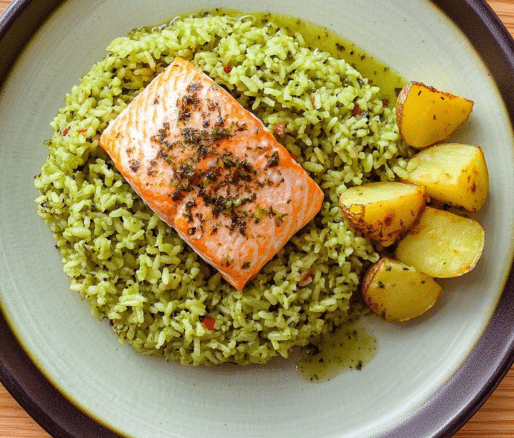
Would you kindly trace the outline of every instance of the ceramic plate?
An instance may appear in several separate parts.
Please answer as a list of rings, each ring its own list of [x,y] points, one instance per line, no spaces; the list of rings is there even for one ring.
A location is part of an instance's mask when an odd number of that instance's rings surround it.
[[[319,2],[296,0],[201,0],[179,1],[97,0],[40,1],[16,1],[0,21],[3,84],[0,97],[0,297],[3,315],[0,321],[0,374],[2,382],[27,411],[54,436],[211,437],[377,437],[448,436],[457,430],[480,406],[512,364],[514,340],[514,279],[511,274],[514,234],[514,159],[512,123],[514,113],[513,76],[514,50],[512,39],[483,0],[334,0]],[[292,362],[280,359],[262,367],[193,368],[139,356],[129,347],[119,345],[109,326],[94,319],[87,304],[71,291],[49,229],[36,214],[34,175],[38,173],[48,154],[43,142],[52,135],[49,123],[63,102],[64,96],[102,55],[109,41],[139,25],[161,23],[182,11],[219,6],[243,10],[265,10],[294,15],[332,29],[397,70],[404,78],[421,81],[474,100],[474,115],[452,140],[482,145],[489,165],[491,181],[489,201],[477,218],[488,232],[485,252],[476,269],[466,276],[443,283],[447,290],[435,309],[415,322],[400,325],[386,324],[370,317],[368,324],[380,343],[376,358],[360,371],[348,371],[325,383],[312,384],[299,378]]]

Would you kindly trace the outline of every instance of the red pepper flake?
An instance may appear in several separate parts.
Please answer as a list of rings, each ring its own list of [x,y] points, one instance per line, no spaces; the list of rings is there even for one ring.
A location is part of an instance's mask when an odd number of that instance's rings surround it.
[[[352,116],[359,115],[361,114],[361,108],[357,105],[355,105],[352,111]]]
[[[224,66],[223,69],[226,74],[228,74],[232,71],[233,67],[231,66]]]
[[[384,99],[383,101],[382,99],[383,107],[387,107],[389,105],[389,101],[386,99]]]
[[[86,132],[88,130],[86,129],[82,129],[78,131],[78,134],[82,134]]]
[[[273,130],[274,134],[279,135],[283,135],[285,132],[285,125],[280,123],[276,124],[275,123]]]
[[[289,152],[290,156],[295,160],[297,160],[297,156],[293,153],[290,151]]]
[[[312,268],[310,268],[302,274],[299,283],[297,284],[301,287],[305,286],[309,284],[313,281],[314,278],[314,274]]]
[[[210,331],[213,331],[215,327],[215,318],[208,314],[203,318],[202,323],[205,328]]]
[[[62,134],[63,136],[67,134],[69,131],[69,127],[67,127],[63,130]]]

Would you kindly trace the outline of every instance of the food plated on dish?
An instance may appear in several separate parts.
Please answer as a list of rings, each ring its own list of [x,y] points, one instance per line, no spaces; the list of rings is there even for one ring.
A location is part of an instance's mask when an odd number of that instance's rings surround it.
[[[90,299],[81,300],[81,292],[69,291],[70,279],[61,269],[61,254],[53,248],[57,242],[44,222],[35,213],[34,199],[38,196],[31,177],[40,172],[50,150],[42,141],[53,137],[48,123],[63,104],[63,97],[77,86],[96,61],[103,60],[108,43],[141,23],[156,23],[182,11],[169,9],[169,3],[157,1],[150,8],[136,11],[131,1],[114,16],[112,2],[86,3],[70,1],[57,10],[23,55],[5,86],[1,104],[3,128],[0,132],[3,144],[17,145],[15,159],[6,154],[15,150],[2,148],[0,164],[8,197],[2,196],[2,250],[9,248],[10,258],[1,257],[2,305],[19,342],[34,361],[43,376],[68,402],[66,425],[74,418],[68,414],[77,406],[90,421],[128,436],[168,436],[173,435],[196,436],[199,428],[219,431],[224,436],[251,436],[274,433],[278,436],[309,435],[308,424],[321,415],[338,420],[323,423],[313,432],[327,436],[375,436],[402,429],[418,417],[423,424],[415,424],[415,429],[462,416],[452,408],[468,410],[465,398],[481,385],[459,385],[459,391],[451,390],[462,369],[473,376],[475,351],[482,360],[478,382],[491,377],[490,356],[483,350],[498,344],[503,339],[495,322],[494,309],[503,287],[501,283],[502,267],[510,258],[496,230],[503,229],[502,236],[509,234],[508,217],[505,200],[510,186],[498,182],[511,180],[506,165],[512,157],[503,145],[508,144],[510,122],[503,109],[501,96],[490,92],[494,82],[474,56],[467,56],[466,42],[443,13],[427,8],[425,3],[409,2],[374,3],[380,16],[387,17],[388,28],[395,28],[394,34],[387,31],[378,19],[375,27],[363,22],[350,2],[344,14],[330,3],[317,10],[319,15],[311,15],[300,7],[294,14],[326,26],[355,41],[367,51],[351,58],[352,45],[338,41],[340,49],[331,41],[331,47],[320,47],[318,52],[330,53],[335,59],[348,57],[347,63],[382,90],[388,89],[378,82],[385,67],[378,68],[376,75],[359,61],[365,55],[364,63],[375,55],[400,71],[403,76],[472,99],[474,103],[472,116],[445,142],[481,145],[490,171],[490,194],[480,212],[468,214],[487,230],[485,249],[479,262],[471,272],[456,278],[435,280],[444,290],[429,312],[400,324],[392,324],[372,315],[359,319],[379,341],[374,358],[363,366],[358,362],[350,365],[362,371],[343,373],[323,384],[313,384],[300,380],[295,371],[295,348],[288,351],[289,359],[278,357],[262,366],[222,364],[208,367],[179,366],[174,358],[167,362],[135,353],[129,343],[119,346],[108,317],[101,323],[91,318]],[[162,237],[145,234],[146,246],[140,240],[117,242],[125,255],[124,243],[139,248],[136,259],[143,253],[152,266],[140,266],[147,279],[137,283],[153,281],[155,259],[164,257],[169,248],[160,254],[146,254],[148,241],[158,243],[160,237],[165,245],[174,231],[171,226],[165,225],[130,187],[112,162],[107,175],[96,174],[89,164],[80,173],[70,172],[66,182],[73,191],[73,174],[78,187],[83,187],[81,179],[89,172],[91,186],[105,186],[118,184],[117,202],[130,198],[149,216],[136,215],[142,225],[157,221],[154,231],[164,230]],[[340,206],[341,194],[353,186],[366,187],[369,182],[382,182],[373,179],[357,184],[349,183],[330,203],[344,227],[371,244],[375,258],[364,262],[348,304],[368,312],[365,306],[358,301],[366,268],[381,257],[392,261],[392,270],[383,262],[382,270],[390,273],[401,264],[396,253],[357,232],[346,220]],[[180,238],[176,245],[186,249],[176,255],[192,254],[199,266],[208,268],[210,277],[219,277],[219,284],[228,292],[219,298],[243,297],[262,274],[272,278],[273,272],[266,272],[267,266],[239,292]],[[82,213],[90,215],[98,230],[89,228],[96,240],[95,231],[123,231],[120,225],[131,226],[127,215],[111,218],[114,227],[108,229],[108,219],[104,222],[94,209],[94,196],[90,208],[85,207],[73,216],[79,226]],[[271,123],[269,119],[275,108],[268,115],[258,116],[278,142],[289,150],[298,140],[287,142],[283,140],[294,136],[295,122],[290,128],[286,119]],[[205,306],[205,313],[198,313],[195,329],[201,324],[207,335],[218,336],[217,324],[224,330],[227,322],[210,313],[211,307]],[[316,174],[317,162],[294,152],[296,160],[323,191],[319,179],[326,171]],[[76,126],[71,138],[85,135],[86,144],[100,138],[105,129],[118,115],[114,116],[89,138],[87,132],[78,133],[86,126]],[[230,92],[240,102],[237,64],[227,66],[226,81],[236,81]],[[84,245],[85,252],[90,250],[88,238],[77,236],[71,249],[63,242],[67,257]],[[107,250],[103,255],[106,268],[102,274],[109,273],[107,266],[117,269],[118,255],[115,247],[110,259]],[[406,80],[386,91],[387,108],[393,111],[396,98],[395,88],[401,89]],[[198,67],[221,87],[223,81],[196,63],[194,57],[184,53],[180,56]],[[316,33],[304,32],[299,24],[300,34],[314,37],[307,43],[314,53],[317,46],[311,41],[319,35],[323,43],[328,41],[323,30]],[[317,285],[306,268],[304,286],[297,285],[297,290],[307,292]],[[350,321],[342,318],[337,325],[341,332],[353,336]],[[177,279],[174,274],[184,276],[187,268],[175,259],[178,269],[168,271],[169,278]],[[143,302],[144,325],[150,322],[149,316],[156,315],[154,328],[159,329],[160,310],[147,316]],[[118,309],[136,326],[138,310],[124,311],[120,305]],[[95,151],[106,164],[110,159],[98,142]],[[127,307],[136,307],[137,293],[126,296]],[[316,354],[317,339],[313,336],[305,349]],[[397,167],[391,179],[405,181],[405,175]],[[277,26],[295,32],[296,20]],[[279,3],[272,9],[286,14],[292,10]],[[58,125],[63,133],[69,124],[68,138],[74,125],[70,121]],[[90,278],[87,292],[102,292]],[[270,411],[277,413],[277,421],[262,421]],[[255,109],[241,101],[245,109],[256,113],[263,103],[262,98]],[[424,408],[425,403],[430,409],[440,407],[444,411],[433,415]],[[414,155],[424,151],[411,149],[412,156],[404,158],[406,167]],[[94,248],[84,258],[96,263],[92,255],[100,253]],[[308,224],[283,247],[284,254],[296,238]],[[426,207],[439,207],[431,195]],[[163,70],[176,58],[171,56],[161,65]],[[13,115],[25,114],[23,126]],[[147,86],[137,85],[134,95],[142,92]],[[15,211],[32,211],[31,215],[14,215]],[[432,53],[445,40],[445,50]],[[125,276],[118,285],[130,277],[126,269],[120,270]],[[375,383],[373,392],[366,391],[371,380]],[[138,332],[133,341],[146,342]],[[162,282],[157,280],[153,286],[158,292]],[[137,225],[126,236],[136,236]],[[118,101],[125,97],[127,90],[121,90]],[[105,293],[104,297],[110,306],[111,294]],[[484,349],[481,339],[483,334],[488,340]],[[16,99],[22,89],[26,99]],[[159,73],[148,75],[148,84]],[[329,248],[319,245],[323,256]],[[265,17],[255,14],[256,24]],[[153,347],[150,352],[165,356]],[[326,282],[328,277],[320,273],[321,280]],[[485,336],[494,328],[494,337]],[[509,310],[499,302],[502,312]],[[263,308],[260,316],[269,316]],[[449,391],[453,394],[449,399],[444,395]],[[112,281],[108,277],[101,286]],[[65,228],[64,220],[57,224]],[[321,358],[313,353],[309,358]],[[254,15],[246,10],[243,15]],[[254,20],[247,16],[243,21]],[[98,294],[100,307],[102,295]]]
[[[39,212],[54,230],[67,274],[72,278],[72,288],[90,301],[95,316],[109,319],[120,340],[130,343],[140,353],[163,356],[185,363],[216,364],[228,361],[243,364],[265,362],[278,354],[287,357],[292,346],[306,345],[316,336],[344,322],[365,261],[377,261],[377,254],[371,243],[346,227],[337,199],[346,184],[358,184],[370,178],[394,178],[393,169],[410,149],[400,141],[393,108],[387,105],[380,91],[345,61],[306,46],[303,36],[280,28],[267,18],[209,14],[199,17],[187,17],[158,28],[140,28],[110,43],[107,54],[73,90],[53,123],[55,135],[49,142],[49,158],[35,184],[43,194],[38,200]],[[236,290],[208,265],[135,194],[100,146],[100,136],[109,124],[155,76],[173,62],[177,55],[189,59],[219,85],[224,86],[271,131],[292,155],[287,160],[298,162],[324,191],[325,200],[317,217],[304,226],[243,290]],[[254,219],[273,225],[289,221],[282,211],[288,199],[261,206]],[[217,221],[225,220],[245,194],[243,190],[239,196],[219,196],[211,203],[221,213]],[[209,128],[222,138],[229,129],[244,131],[244,121],[232,128],[223,121]],[[238,171],[244,178],[252,176],[252,162]],[[207,316],[215,321],[212,328],[203,323]],[[215,175],[205,188],[223,179]],[[244,271],[244,260],[238,260],[237,271]],[[172,141],[164,130],[163,141]],[[248,211],[243,204],[238,210]],[[166,193],[176,189],[165,187]]]
[[[139,353],[172,359],[184,364],[263,363],[278,355],[288,357],[292,348],[318,345],[324,336],[351,325],[367,311],[358,298],[362,277],[370,264],[378,261],[380,249],[391,246],[427,216],[424,182],[389,182],[412,174],[415,150],[400,136],[415,129],[423,132],[426,103],[410,102],[420,97],[446,104],[429,110],[428,140],[422,146],[418,138],[407,142],[421,148],[448,137],[471,114],[471,101],[412,82],[403,88],[397,103],[344,59],[306,44],[303,34],[279,26],[270,14],[251,15],[210,11],[177,19],[163,26],[139,28],[109,44],[105,58],[96,64],[66,98],[66,104],[53,121],[54,136],[47,143],[51,154],[35,182],[42,195],[38,197],[39,213],[51,227],[74,291],[89,301],[95,316],[108,319],[120,341],[132,345]],[[481,206],[488,191],[487,168],[467,184],[484,179]],[[400,244],[399,258],[413,251],[407,237]],[[386,191],[377,197],[365,195],[369,187]],[[365,288],[365,302],[375,304],[369,289]],[[342,42],[334,42],[333,51],[344,53]],[[378,203],[378,209],[370,223],[367,213]],[[363,202],[354,201],[349,194],[357,190]],[[473,265],[478,261],[483,245],[478,244]],[[383,202],[390,202],[390,211],[383,210]],[[415,192],[403,197],[404,187]]]

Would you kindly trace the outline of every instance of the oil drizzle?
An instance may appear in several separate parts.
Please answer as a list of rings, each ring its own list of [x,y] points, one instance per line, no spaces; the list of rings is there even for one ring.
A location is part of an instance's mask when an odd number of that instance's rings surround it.
[[[351,35],[342,36],[329,29],[306,20],[275,13],[251,12],[258,22],[265,23],[269,21],[280,27],[284,28],[289,34],[297,33],[301,34],[307,47],[313,51],[317,49],[328,53],[337,59],[343,59],[350,65],[359,71],[363,77],[368,79],[370,83],[379,87],[381,91],[381,95],[392,109],[395,105],[399,90],[408,82],[400,74],[380,60],[367,52],[351,41]]]
[[[307,48],[312,51],[321,50],[328,53],[336,59],[343,59],[350,65],[359,71],[370,83],[379,87],[381,91],[381,96],[390,108],[394,108],[398,93],[407,82],[400,74],[382,61],[368,53],[351,41],[351,35],[342,36],[327,28],[306,20],[282,14],[266,12],[252,11],[243,12],[225,8],[214,8],[186,12],[160,26],[143,26],[139,29],[159,31],[171,25],[178,19],[192,16],[197,17],[212,15],[226,15],[238,18],[252,18],[257,26],[263,26],[270,23],[286,30],[290,35],[297,33],[301,34]]]
[[[301,356],[297,363],[296,368],[301,377],[312,382],[322,382],[330,380],[346,370],[351,369],[359,370],[375,356],[377,349],[377,343],[376,339],[362,324],[357,321],[349,325],[345,325],[338,328],[335,332],[323,335],[321,341],[315,345],[310,344],[302,349]]]

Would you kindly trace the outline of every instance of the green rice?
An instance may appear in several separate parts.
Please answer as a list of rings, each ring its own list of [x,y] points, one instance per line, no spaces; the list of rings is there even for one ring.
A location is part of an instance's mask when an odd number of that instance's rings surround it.
[[[51,125],[55,132],[48,144],[49,156],[34,184],[41,193],[37,200],[39,214],[51,228],[64,263],[64,270],[71,279],[71,288],[88,301],[95,317],[108,320],[121,343],[128,343],[139,353],[195,365],[231,362],[239,364],[264,363],[278,355],[287,357],[293,346],[305,346],[322,333],[348,323],[363,312],[352,300],[365,266],[379,258],[371,243],[347,227],[338,204],[338,195],[348,186],[379,180],[391,180],[404,169],[410,152],[399,137],[394,110],[384,105],[380,90],[344,61],[323,52],[309,50],[300,34],[290,34],[271,23],[257,25],[252,17],[212,16],[182,18],[154,29],[141,28],[111,42],[105,56],[72,89]],[[123,179],[98,143],[102,131],[176,55],[186,58],[206,72],[273,130],[276,124],[286,125],[285,134],[276,136],[323,189],[325,197],[321,212],[274,257],[241,292],[231,287],[146,206]],[[209,331],[201,322],[207,314],[215,318],[215,330]],[[313,281],[306,285],[305,275],[312,271]],[[351,115],[356,104],[362,113]]]

